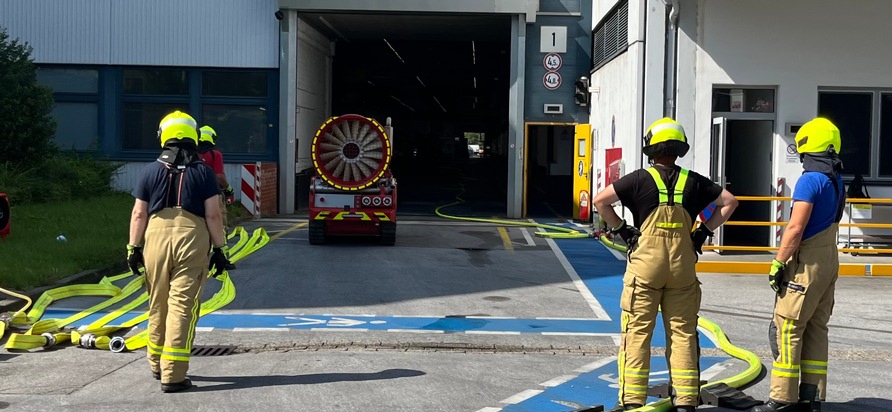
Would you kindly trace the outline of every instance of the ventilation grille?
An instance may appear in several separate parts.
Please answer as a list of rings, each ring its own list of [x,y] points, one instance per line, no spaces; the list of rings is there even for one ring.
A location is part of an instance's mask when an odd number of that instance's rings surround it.
[[[593,67],[597,68],[608,62],[628,48],[628,0],[621,2],[603,18],[593,32],[593,48],[592,52],[593,60]]]

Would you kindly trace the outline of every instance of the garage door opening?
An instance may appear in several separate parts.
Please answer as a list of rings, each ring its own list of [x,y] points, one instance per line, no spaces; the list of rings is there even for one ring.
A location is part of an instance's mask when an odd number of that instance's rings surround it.
[[[355,113],[375,118],[383,123],[389,117],[394,128],[392,169],[400,184],[399,214],[432,214],[436,207],[453,202],[459,197],[466,202],[447,210],[451,215],[505,215],[508,165],[507,152],[511,22],[508,16],[466,15],[306,14],[300,16],[336,42],[332,64],[332,115]]]

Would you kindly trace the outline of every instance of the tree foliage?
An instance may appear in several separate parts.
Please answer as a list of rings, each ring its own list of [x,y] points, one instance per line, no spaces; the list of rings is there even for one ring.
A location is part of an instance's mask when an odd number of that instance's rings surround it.
[[[11,38],[5,28],[0,27],[0,163],[22,166],[35,166],[53,154],[56,150],[54,142],[55,122],[51,114],[53,107],[53,97],[51,89],[37,84],[37,68],[31,58],[32,48],[27,44]]]

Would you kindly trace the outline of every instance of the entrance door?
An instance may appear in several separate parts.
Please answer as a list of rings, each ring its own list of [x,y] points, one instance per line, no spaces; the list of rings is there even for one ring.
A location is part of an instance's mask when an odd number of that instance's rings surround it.
[[[772,196],[775,185],[772,181],[772,147],[774,123],[772,120],[741,120],[727,119],[725,126],[725,137],[720,161],[724,164],[724,173],[719,174],[723,180],[724,187],[736,196]],[[725,226],[723,240],[724,244],[738,246],[770,246],[771,238],[771,226]],[[768,222],[772,220],[771,201],[742,201],[732,216],[731,221]]]
[[[710,178],[719,185],[726,189],[725,166],[725,148],[727,119],[723,117],[717,117],[713,119],[711,137]],[[714,233],[713,244],[718,245],[724,245],[723,238],[724,231],[723,227],[719,227]],[[701,214],[701,218],[705,221],[711,215],[714,205],[710,205],[708,209]]]

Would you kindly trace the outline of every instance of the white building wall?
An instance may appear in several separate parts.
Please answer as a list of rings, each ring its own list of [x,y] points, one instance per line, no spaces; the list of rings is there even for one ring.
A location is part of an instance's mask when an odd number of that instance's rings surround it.
[[[176,66],[278,68],[278,22],[273,15],[277,8],[277,0],[68,0],[64,1],[44,0],[0,0],[0,26],[6,27],[11,35],[29,43],[34,49],[33,57],[37,63]]]

